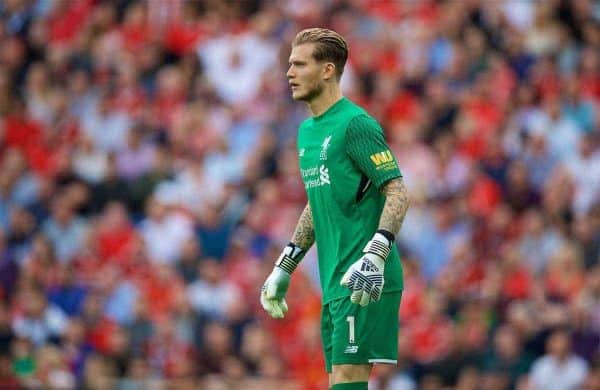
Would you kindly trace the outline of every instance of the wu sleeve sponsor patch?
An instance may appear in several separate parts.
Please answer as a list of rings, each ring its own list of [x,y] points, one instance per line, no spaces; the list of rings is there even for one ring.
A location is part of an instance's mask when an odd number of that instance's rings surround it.
[[[378,187],[392,178],[401,176],[397,163],[384,138],[383,131],[377,122],[373,118],[366,116],[357,116],[351,120],[348,126],[346,134],[346,149],[349,156],[359,169],[366,176]]]
[[[394,158],[391,152],[387,150],[370,155],[370,160],[375,166],[377,170],[393,170],[397,168]]]

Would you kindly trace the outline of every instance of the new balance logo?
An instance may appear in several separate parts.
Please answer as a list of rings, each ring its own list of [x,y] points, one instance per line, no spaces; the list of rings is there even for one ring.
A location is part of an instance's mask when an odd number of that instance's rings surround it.
[[[374,153],[376,154],[371,155],[370,158],[375,165],[378,166],[385,163],[391,162],[393,161],[393,157],[390,151],[388,150],[389,151]]]
[[[324,165],[321,165],[319,169],[320,175],[320,179],[322,184],[330,184],[330,180],[328,170]]]
[[[358,350],[359,347],[355,345],[349,345],[345,348],[344,353],[347,354],[355,354],[359,351]]]

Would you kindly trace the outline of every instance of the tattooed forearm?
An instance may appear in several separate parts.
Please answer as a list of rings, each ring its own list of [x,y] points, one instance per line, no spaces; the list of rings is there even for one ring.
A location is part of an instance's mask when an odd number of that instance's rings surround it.
[[[298,246],[306,251],[311,247],[315,240],[314,229],[312,215],[310,207],[308,202],[300,217],[296,226],[291,242]]]
[[[385,184],[382,190],[386,197],[385,204],[379,222],[379,229],[384,229],[396,235],[398,234],[406,213],[409,206],[409,199],[407,190],[401,177],[392,180]]]

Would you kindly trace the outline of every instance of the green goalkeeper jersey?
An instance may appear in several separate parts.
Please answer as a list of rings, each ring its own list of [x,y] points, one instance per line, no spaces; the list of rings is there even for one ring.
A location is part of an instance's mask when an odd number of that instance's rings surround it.
[[[362,250],[377,230],[385,199],[380,189],[386,182],[401,175],[394,157],[386,143],[380,125],[361,108],[346,98],[342,98],[320,116],[308,118],[300,126],[298,136],[298,150],[300,170],[305,187],[312,213],[319,263],[320,278],[323,291],[323,303],[350,295],[350,290],[340,285],[340,280],[348,268],[362,256]],[[398,252],[395,245],[386,262],[383,293],[403,290],[403,276]]]

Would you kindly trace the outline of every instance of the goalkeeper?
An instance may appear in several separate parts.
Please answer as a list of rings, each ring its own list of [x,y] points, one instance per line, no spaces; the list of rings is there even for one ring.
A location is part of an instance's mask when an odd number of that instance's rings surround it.
[[[284,249],[262,289],[260,298],[263,308],[274,318],[283,318],[288,309],[285,297],[292,274],[308,249],[316,240],[319,262],[320,279],[323,291],[321,325],[322,339],[330,389],[366,389],[373,363],[397,364],[398,313],[403,285],[401,264],[394,240],[400,228],[408,206],[408,196],[397,164],[384,139],[383,132],[378,123],[361,108],[342,95],[339,83],[348,54],[347,45],[343,37],[331,30],[314,28],[301,31],[293,40],[287,76],[294,100],[306,102],[313,114],[300,125],[297,142],[300,170],[309,201],[300,217],[291,241]]]

